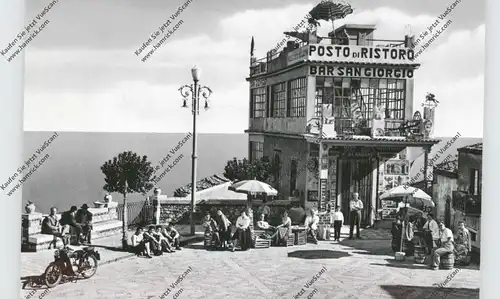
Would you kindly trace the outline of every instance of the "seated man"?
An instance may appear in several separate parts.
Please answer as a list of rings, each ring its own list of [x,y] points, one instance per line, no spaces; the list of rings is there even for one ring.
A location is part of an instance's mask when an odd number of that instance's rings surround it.
[[[211,240],[215,243],[215,248],[220,248],[221,244],[221,240],[220,238],[218,225],[216,221],[207,213],[204,218],[203,227],[205,227],[205,236],[208,236],[212,238]]]
[[[78,209],[76,206],[72,206],[69,211],[63,212],[61,216],[61,218],[59,222],[62,227],[63,227],[62,232],[63,235],[72,233],[71,232],[71,228],[75,231],[77,238],[76,244],[74,244],[78,246],[81,245],[80,240],[80,236],[82,229],[80,224],[76,221],[75,216],[76,213]]]
[[[167,223],[166,227],[164,232],[165,232],[166,237],[172,246],[174,246],[176,250],[181,250],[180,243],[180,236],[179,232],[175,229],[171,223]]]
[[[260,219],[257,223],[257,228],[264,230],[268,238],[272,238],[275,235],[276,229],[274,226],[269,225],[269,224],[265,219],[266,216],[263,214],[262,213]],[[269,234],[268,236],[267,234],[268,232]]]
[[[155,230],[153,225],[149,226],[147,231],[143,232],[143,237],[145,241],[146,242],[150,244],[149,246],[150,246],[151,251],[155,256],[159,256],[163,254],[161,249],[161,243],[155,237]]]
[[[157,225],[155,229],[152,233],[152,236],[160,243],[161,251],[164,252],[172,253],[173,251],[171,248],[171,246],[168,239],[167,238],[164,234],[162,230],[162,226],[160,224],[158,227]]]
[[[148,258],[152,258],[150,250],[150,242],[147,241],[144,237],[142,228],[137,228],[137,229],[134,235],[133,234],[131,238],[132,244],[132,251],[138,256],[143,255],[147,257]]]
[[[81,210],[78,210],[75,217],[76,221],[77,222],[81,225],[82,231],[81,241],[82,243],[91,244],[91,232],[93,227],[92,224],[92,213],[88,211],[88,207],[89,208],[87,204],[83,204],[80,209]]]
[[[311,235],[313,239],[314,244],[318,244],[317,235],[318,231],[319,217],[316,211],[311,209],[310,214],[310,215],[306,217],[304,224],[305,225],[307,234]]]
[[[432,255],[432,260],[431,269],[437,269],[440,264],[440,259],[442,255],[449,254],[453,254],[454,250],[454,239],[453,234],[451,230],[445,227],[444,221],[439,221],[439,238],[436,244],[438,248],[434,249]]]
[[[53,241],[49,244],[49,250],[51,247],[52,243],[54,243],[54,248],[56,247],[57,243],[57,238],[61,238],[62,242],[65,247],[69,242],[68,238],[64,235],[61,232],[61,227],[59,223],[59,221],[57,217],[57,210],[54,206],[50,209],[50,213],[47,217],[46,216],[42,222],[42,234],[46,234],[53,235],[54,237]]]

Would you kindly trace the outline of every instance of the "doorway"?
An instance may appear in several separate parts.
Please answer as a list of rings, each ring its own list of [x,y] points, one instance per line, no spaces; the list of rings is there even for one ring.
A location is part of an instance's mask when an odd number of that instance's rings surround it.
[[[373,169],[371,159],[369,158],[351,158],[347,157],[340,160],[340,164],[342,168],[342,182],[340,191],[342,195],[342,211],[345,217],[345,224],[349,224],[349,202],[354,192],[358,192],[361,200],[362,200],[364,208],[362,214],[361,225],[367,225],[371,211],[372,183],[372,173]]]

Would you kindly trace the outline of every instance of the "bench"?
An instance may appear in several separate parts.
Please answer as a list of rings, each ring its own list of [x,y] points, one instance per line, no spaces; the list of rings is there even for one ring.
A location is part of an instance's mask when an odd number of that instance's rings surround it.
[[[120,233],[122,230],[122,221],[116,219],[116,208],[112,212],[110,208],[89,208],[89,210],[93,215],[93,220],[92,241]],[[30,214],[31,222],[32,222],[29,236],[25,237],[22,246],[23,251],[34,251],[36,252],[50,248],[63,246],[62,240],[60,238],[56,238],[56,242],[54,242],[55,236],[41,233],[41,221],[47,216],[37,213],[36,215]],[[76,241],[76,236],[74,230],[70,230],[70,242],[73,243]]]

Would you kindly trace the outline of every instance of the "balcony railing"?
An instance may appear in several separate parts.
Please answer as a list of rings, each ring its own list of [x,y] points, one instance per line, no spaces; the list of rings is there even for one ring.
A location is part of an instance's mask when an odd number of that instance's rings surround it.
[[[336,117],[334,120],[335,133],[339,136],[350,136],[354,135],[363,136],[372,136],[371,131],[372,126],[371,121],[366,121],[360,126],[354,126],[354,119],[350,118],[340,118]],[[405,120],[399,120],[389,119],[385,121],[384,136],[399,137],[407,137],[408,135],[406,131],[400,128],[405,124]],[[320,122],[320,117],[314,117],[309,123],[315,124]]]
[[[250,76],[257,76],[257,75],[275,71],[282,69],[288,66],[287,60],[289,53],[295,50],[306,46],[310,44],[335,45],[369,46],[370,47],[395,47],[399,48],[410,47],[409,41],[403,40],[368,39],[349,38],[343,37],[319,36],[315,36],[310,39],[304,40],[298,39],[294,44],[293,42],[283,49],[284,50],[278,51],[272,50],[268,52],[266,57],[258,59],[252,56],[250,66]]]
[[[146,201],[142,201],[138,202],[133,202],[127,203],[127,225],[129,228],[147,225],[152,223],[154,219],[153,214],[154,216],[154,206]],[[118,219],[123,221],[123,204],[119,204],[117,208]]]

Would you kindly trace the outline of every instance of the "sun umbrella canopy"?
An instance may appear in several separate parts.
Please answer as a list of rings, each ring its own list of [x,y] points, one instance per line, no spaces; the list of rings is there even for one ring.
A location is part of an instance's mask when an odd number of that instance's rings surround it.
[[[402,201],[406,197],[409,204],[411,205],[412,202],[418,203],[416,202],[421,202],[423,206],[430,206],[434,207],[435,205],[430,196],[419,188],[404,185],[400,185],[382,194],[380,197],[381,200],[389,200],[389,199],[398,201]]]
[[[270,196],[276,196],[279,192],[268,184],[257,180],[244,180],[231,185],[228,189],[235,192],[255,195],[262,194]]]
[[[323,1],[314,7],[309,13],[313,19],[318,20],[332,21],[345,18],[348,15],[353,13],[353,9],[352,9],[351,5],[337,1]]]

